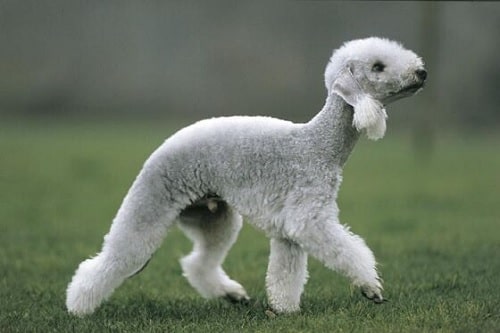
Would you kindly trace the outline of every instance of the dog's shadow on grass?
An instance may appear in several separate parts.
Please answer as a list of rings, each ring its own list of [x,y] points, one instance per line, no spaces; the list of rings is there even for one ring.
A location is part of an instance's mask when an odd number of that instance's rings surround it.
[[[187,298],[162,300],[143,297],[138,299],[116,300],[103,305],[94,315],[96,319],[101,318],[106,321],[112,318],[117,321],[126,322],[135,322],[140,317],[142,321],[153,322],[161,322],[170,321],[196,323],[216,321],[234,321],[234,318],[239,318],[243,321],[254,320],[270,320],[278,318],[287,318],[301,316],[319,316],[331,314],[341,310],[351,312],[356,312],[367,307],[375,306],[360,297],[355,299],[345,300],[305,297],[301,312],[290,314],[276,314],[270,310],[265,296],[252,299],[247,304],[237,303],[232,303],[222,300],[205,300],[197,298]]]
[[[204,300],[197,297],[175,298],[149,298],[145,295],[138,297],[115,298],[104,304],[93,314],[82,318],[71,316],[65,325],[73,331],[103,331],[125,331],[129,332],[154,331],[189,332],[231,331],[238,332],[244,327],[248,331],[283,331],[282,327],[305,329],[309,327],[316,327],[317,323],[321,323],[322,327],[329,327],[331,318],[336,318],[346,322],[354,318],[365,318],[361,320],[371,320],[387,313],[388,308],[380,309],[385,305],[375,305],[361,298],[339,298],[333,299],[325,295],[316,295],[312,297],[304,297],[301,311],[297,313],[285,314],[277,314],[270,310],[265,295],[253,299],[247,304],[235,304],[222,300]],[[53,323],[54,327],[60,326],[60,321]]]
[[[223,318],[231,319],[237,317],[248,317],[252,318],[259,317],[265,318],[268,307],[264,297],[250,300],[247,304],[239,303],[233,303],[223,300],[208,300],[189,298],[161,300],[142,297],[138,299],[128,299],[125,301],[112,301],[104,305],[96,311],[95,316],[99,318],[111,318],[124,322],[135,320],[139,317],[146,321],[161,322],[167,320],[183,321],[190,322],[200,322],[213,321],[215,317],[219,321]]]

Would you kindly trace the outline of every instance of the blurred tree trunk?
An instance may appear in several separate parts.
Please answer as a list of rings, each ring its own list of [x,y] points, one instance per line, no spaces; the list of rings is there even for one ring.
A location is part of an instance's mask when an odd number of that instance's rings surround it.
[[[436,88],[437,86],[436,78],[438,77],[438,67],[437,65],[438,59],[440,27],[439,23],[440,17],[440,4],[437,2],[426,1],[421,3],[421,26],[420,31],[421,49],[421,53],[429,73],[429,77],[427,86],[424,92],[425,96],[423,103],[423,108],[419,112],[413,128],[413,146],[417,159],[425,163],[430,161],[433,154],[435,142],[435,114],[440,111]]]

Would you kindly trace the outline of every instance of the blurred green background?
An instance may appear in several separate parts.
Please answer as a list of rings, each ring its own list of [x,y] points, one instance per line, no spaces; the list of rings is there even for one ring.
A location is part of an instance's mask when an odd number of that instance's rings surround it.
[[[125,116],[140,119],[194,119],[233,114],[264,114],[300,121],[308,120],[320,109],[325,97],[323,71],[332,51],[347,40],[370,36],[381,36],[397,40],[423,57],[427,64],[429,75],[427,90],[417,99],[402,102],[389,108],[392,129],[431,123],[426,125],[440,131],[450,128],[466,128],[495,129],[499,126],[500,46],[500,5],[493,2],[401,2],[259,1],[41,1],[33,0],[9,1],[1,0],[0,8],[0,117],[30,116],[59,118],[104,117],[120,120]]]

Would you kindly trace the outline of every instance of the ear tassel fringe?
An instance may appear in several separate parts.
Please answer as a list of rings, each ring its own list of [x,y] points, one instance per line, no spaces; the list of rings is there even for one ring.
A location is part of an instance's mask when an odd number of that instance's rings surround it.
[[[367,95],[358,101],[354,107],[353,126],[359,131],[365,131],[368,138],[372,140],[376,140],[380,139],[385,135],[387,114],[381,103]]]

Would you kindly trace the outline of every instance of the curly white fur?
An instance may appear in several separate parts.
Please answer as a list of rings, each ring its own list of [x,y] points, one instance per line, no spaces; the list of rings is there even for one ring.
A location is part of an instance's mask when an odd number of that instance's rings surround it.
[[[300,299],[307,276],[307,255],[312,255],[328,267],[344,274],[370,298],[377,302],[382,301],[382,287],[377,271],[374,255],[362,239],[340,224],[335,200],[340,185],[342,169],[362,130],[372,139],[381,138],[385,132],[385,104],[412,94],[422,87],[426,75],[420,58],[397,43],[379,37],[350,41],[334,52],[325,72],[325,78],[328,94],[325,105],[319,114],[306,124],[299,124],[267,117],[229,117],[204,120],[183,129],[172,136],[151,155],[126,196],[105,239],[102,251],[95,257],[81,263],[68,287],[66,304],[69,312],[78,315],[91,314],[126,278],[139,272],[160,245],[168,229],[177,222],[194,244],[193,252],[181,260],[184,275],[192,286],[204,297],[225,297],[235,301],[249,300],[245,289],[225,273],[221,266],[242,225],[242,216],[266,233],[272,240],[266,283],[270,306],[277,312],[299,311]]]

